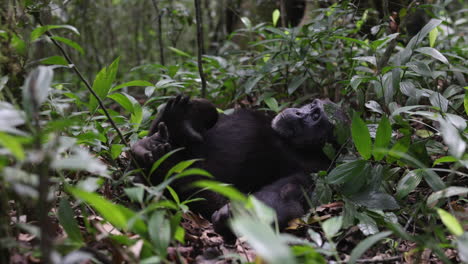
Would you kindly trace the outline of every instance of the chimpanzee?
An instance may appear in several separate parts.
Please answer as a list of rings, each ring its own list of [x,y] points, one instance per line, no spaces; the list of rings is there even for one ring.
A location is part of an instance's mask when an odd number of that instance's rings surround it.
[[[152,124],[147,137],[135,143],[131,148],[143,168],[149,169],[156,160],[169,151],[181,147],[185,148],[171,156],[150,176],[153,184],[159,183],[170,168],[182,160],[201,158],[193,165],[209,172],[219,181],[231,184],[244,193],[251,193],[276,211],[280,228],[285,228],[289,220],[302,216],[308,207],[303,192],[311,191],[314,186],[309,173],[327,169],[330,161],[322,150],[325,143],[333,138],[333,122],[326,110],[328,105],[336,106],[328,100],[316,99],[311,103],[299,108],[288,108],[272,118],[259,111],[244,109],[235,110],[231,115],[218,114],[216,107],[205,99],[190,99],[186,97],[179,96],[169,100],[164,109]],[[183,199],[189,198],[197,190],[197,197],[203,197],[206,201],[191,203],[191,209],[209,219],[211,217],[216,231],[222,235],[229,234],[225,224],[230,212],[227,198],[214,192],[194,189],[192,183],[202,176],[194,176],[177,179],[172,186]],[[344,116],[342,112],[337,111],[337,116]]]

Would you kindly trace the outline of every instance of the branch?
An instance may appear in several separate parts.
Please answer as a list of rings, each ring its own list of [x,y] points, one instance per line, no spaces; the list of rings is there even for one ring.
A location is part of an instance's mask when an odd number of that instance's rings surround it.
[[[50,31],[46,31],[46,35],[50,37],[51,40],[54,44],[60,51],[67,61],[71,66],[71,67],[77,75],[85,85],[90,93],[95,97],[100,107],[103,111],[109,121],[114,129],[115,129],[119,137],[124,144],[128,147],[130,147],[128,143],[119,129],[111,117],[109,113],[105,107],[102,101],[96,93],[92,88],[92,87],[79,70],[76,66],[76,64],[72,61],[70,57],[60,44],[54,39],[53,40],[53,35]],[[36,18],[41,26],[44,26],[38,14],[36,14]]]
[[[157,0],[152,0],[153,5],[155,9],[157,16],[157,27],[158,41],[160,57],[160,61],[161,65],[165,66],[164,50],[162,36],[162,15],[158,5]]]
[[[204,47],[203,42],[204,44],[203,35],[203,30],[202,25],[203,25],[201,13],[200,0],[194,0],[195,5],[196,17],[197,31],[198,53],[198,64],[199,74],[201,79],[202,85],[201,97],[203,98],[206,97],[206,82],[203,70],[202,57],[203,52],[204,54]]]

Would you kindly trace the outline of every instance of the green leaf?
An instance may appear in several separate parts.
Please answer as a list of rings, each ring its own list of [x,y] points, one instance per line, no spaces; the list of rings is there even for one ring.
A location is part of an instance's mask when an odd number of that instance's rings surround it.
[[[288,86],[288,93],[289,95],[293,94],[302,83],[310,77],[306,76],[303,76],[299,75],[299,76],[294,77]]]
[[[372,144],[370,134],[368,129],[366,125],[362,119],[360,118],[358,113],[354,112],[352,122],[351,133],[352,131],[352,138],[355,144],[356,148],[362,157],[367,160],[371,157],[372,148]]]
[[[277,9],[275,9],[272,14],[272,18],[273,26],[275,26],[276,28],[279,19],[280,17],[280,11]]]
[[[443,223],[452,234],[456,236],[461,236],[464,232],[463,228],[457,219],[452,215],[446,211],[442,209],[438,208],[437,211]]]
[[[67,189],[69,193],[70,193],[77,198],[82,200],[91,205],[105,220],[109,222],[114,226],[121,229],[126,230],[131,230],[142,235],[147,232],[147,226],[140,217],[136,213],[129,209],[121,205],[113,203],[107,200],[95,193],[87,192],[77,188],[72,187],[68,187]]]
[[[277,100],[273,97],[269,97],[264,100],[267,105],[271,110],[275,112],[279,112],[279,108]]]
[[[438,60],[445,64],[449,64],[449,62],[445,56],[443,55],[437,50],[431,47],[423,47],[416,49],[416,51],[429,56],[433,57],[433,58]]]
[[[397,199],[401,199],[405,197],[410,193],[415,190],[415,188],[419,185],[423,178],[424,174],[424,170],[421,170],[417,169],[419,170],[414,170],[409,172],[402,178],[400,180],[397,185],[396,190],[396,195]]]
[[[132,187],[130,188],[125,188],[124,190],[125,194],[129,197],[131,201],[142,203],[143,202],[144,194],[144,188],[140,187]]]
[[[458,160],[458,159],[452,156],[445,156],[440,158],[439,158],[433,162],[433,166],[435,166],[442,163],[455,162],[459,161]]]
[[[391,140],[391,136],[392,132],[391,125],[388,118],[384,115],[381,120],[377,129],[374,147],[374,153],[373,153],[375,161],[380,161],[385,156],[385,152]],[[377,150],[384,150],[382,151],[375,151]]]
[[[329,219],[325,221],[321,224],[326,237],[329,239],[333,238],[339,231],[341,229],[343,221],[343,217],[342,216],[338,216]]]
[[[246,94],[250,94],[255,86],[263,77],[263,75],[259,74],[261,75],[255,76],[257,77],[252,77],[247,80],[244,86],[245,92]]]
[[[40,60],[41,63],[47,65],[60,65],[67,66],[69,65],[66,59],[62,56],[52,56]]]
[[[376,58],[375,56],[362,56],[360,57],[354,57],[353,60],[355,60],[367,62],[375,66],[377,65]]]
[[[182,161],[173,166],[167,173],[165,177],[165,179],[166,179],[175,173],[181,173],[193,164],[198,161],[200,161],[200,159],[191,159],[193,160],[188,160]]]
[[[63,198],[60,202],[58,212],[58,218],[61,225],[64,229],[71,240],[77,243],[81,244],[85,243],[81,233],[77,222],[74,216],[74,213],[67,199]]]
[[[385,210],[392,210],[399,209],[399,206],[395,199],[389,194],[378,191],[371,190],[369,191],[364,191],[349,197],[352,201],[362,206],[364,206],[370,209]]]
[[[61,28],[70,30],[74,33],[78,35],[80,35],[79,31],[74,27],[69,25],[45,25],[47,26],[42,26],[38,27],[31,32],[30,37],[31,41],[33,41],[37,39],[41,36],[46,32],[52,29],[61,29]]]
[[[429,39],[430,47],[434,47],[435,42],[439,33],[438,28],[436,27],[430,31],[429,34]]]
[[[387,237],[393,233],[390,231],[385,231],[387,232],[382,232],[368,237],[360,242],[352,251],[350,257],[348,261],[349,264],[354,264],[362,254],[363,254],[371,247],[380,240],[381,240]]]
[[[181,50],[174,47],[168,47],[168,49],[172,51],[178,55],[184,57],[190,58],[193,57],[189,54]]]
[[[160,165],[163,162],[172,155],[177,152],[182,150],[184,148],[177,148],[179,149],[175,149],[167,153],[156,161],[152,166],[150,171],[149,174],[149,175],[153,174],[153,173]]]
[[[371,48],[375,50],[381,47],[397,37],[398,37],[399,33],[395,33],[390,35],[389,35],[382,38],[374,41],[370,43]]]
[[[230,200],[243,202],[247,202],[247,199],[245,195],[233,187],[229,185],[213,181],[203,180],[199,181],[196,181],[193,185],[197,187],[205,188],[223,195],[230,199]]]
[[[166,217],[165,211],[161,210],[156,210],[152,215],[149,220],[148,224],[149,228],[149,235],[152,242],[154,246],[160,255],[165,259],[171,238],[171,228],[169,220]]]
[[[285,264],[283,263],[293,264],[297,263],[287,243],[276,234],[270,225],[267,225],[259,221],[255,218],[247,215],[243,215],[232,218],[231,225],[234,231],[240,236],[245,237],[250,246],[254,249],[257,254],[268,263],[275,264]]]
[[[133,113],[134,107],[133,109],[133,104],[128,97],[121,93],[116,93],[106,96],[109,98],[110,98],[116,102],[126,110],[131,113]]]
[[[358,44],[364,47],[365,47],[369,46],[367,42],[357,39],[353,38],[346,37],[340,36],[336,36],[333,38],[340,39],[350,42]]]
[[[427,205],[430,206],[434,206],[437,202],[439,200],[443,198],[447,198],[453,196],[466,196],[468,193],[468,188],[466,187],[452,186],[447,188],[446,188],[433,193],[428,197],[427,201]]]
[[[84,51],[82,47],[77,43],[70,39],[58,36],[56,36],[50,37],[55,40],[63,43],[72,48],[76,50],[82,55],[84,55]]]
[[[92,89],[93,89],[100,99],[104,99],[108,94],[110,90],[112,84],[116,77],[120,58],[117,58],[108,68],[104,67],[96,76],[95,80],[94,80]],[[96,98],[92,95],[90,95],[89,105],[91,109],[95,109],[98,104]]]
[[[125,146],[126,145],[120,144],[113,144],[111,147],[111,156],[114,161],[117,157],[119,157],[122,152],[122,151]]]
[[[326,179],[327,183],[332,184],[340,184],[351,181],[353,179],[360,176],[362,171],[364,170],[368,162],[364,160],[357,160],[350,162],[340,165],[335,168],[328,174]]]
[[[133,81],[127,82],[114,87],[111,90],[111,92],[113,92],[117,90],[121,89],[125,87],[136,86],[143,86],[141,87],[153,86],[153,84],[147,81],[141,80],[135,80]]]
[[[14,157],[19,160],[24,160],[25,156],[25,154],[22,146],[20,141],[18,139],[7,134],[2,132],[0,132],[0,146],[2,146],[9,150]]]

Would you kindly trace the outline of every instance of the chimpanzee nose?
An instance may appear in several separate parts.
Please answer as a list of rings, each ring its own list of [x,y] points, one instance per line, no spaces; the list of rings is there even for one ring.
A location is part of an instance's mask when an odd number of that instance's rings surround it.
[[[305,114],[299,110],[296,110],[295,113],[296,116],[300,118],[304,117]]]

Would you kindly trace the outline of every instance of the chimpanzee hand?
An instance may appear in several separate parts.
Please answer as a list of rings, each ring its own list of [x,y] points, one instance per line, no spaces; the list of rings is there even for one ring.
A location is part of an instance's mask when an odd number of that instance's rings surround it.
[[[202,142],[202,134],[193,127],[192,122],[198,122],[198,120],[193,120],[192,113],[191,102],[189,96],[178,95],[174,98],[168,101],[162,113],[160,120],[166,124],[168,130],[171,135],[171,143],[172,143],[179,147],[185,147],[189,144],[195,142]]]
[[[169,142],[169,133],[167,128],[165,124],[162,122],[158,124],[158,132],[154,134],[139,141],[132,146],[132,150],[136,157],[138,162],[140,162],[142,166],[147,167],[151,167],[153,163],[163,156],[165,154],[169,152],[172,148]]]

